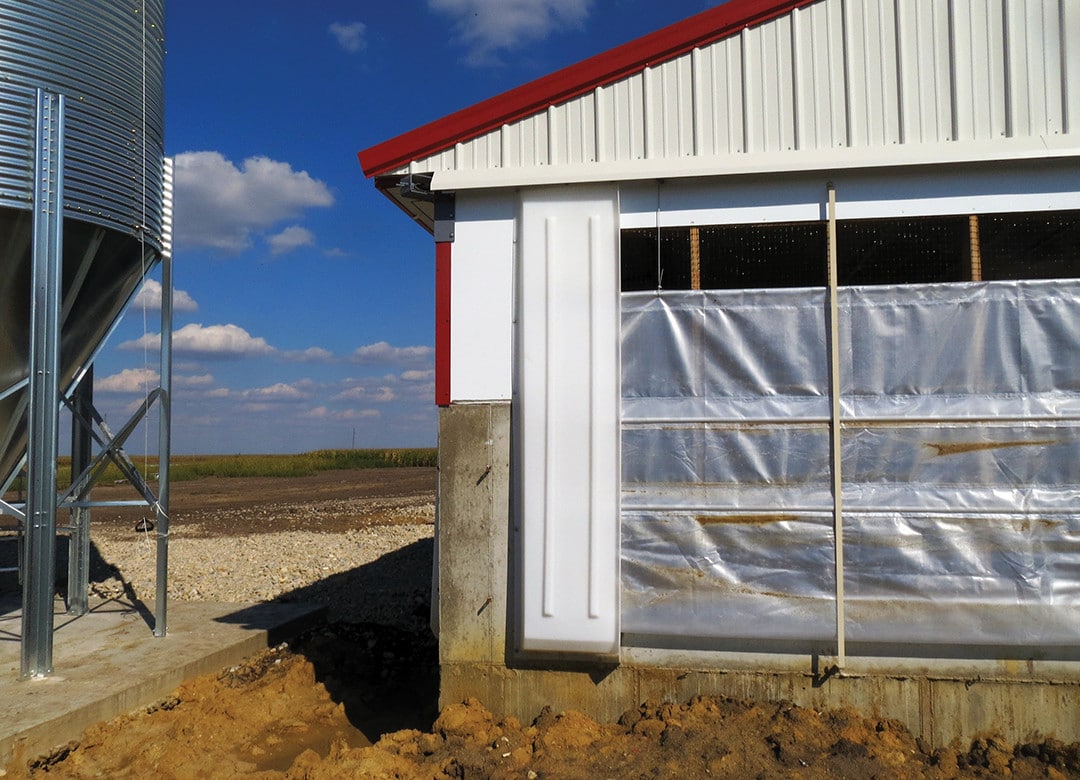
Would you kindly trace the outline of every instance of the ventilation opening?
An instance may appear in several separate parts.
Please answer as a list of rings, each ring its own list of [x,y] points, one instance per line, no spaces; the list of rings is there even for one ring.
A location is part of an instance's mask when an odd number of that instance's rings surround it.
[[[1080,278],[1080,210],[1007,214],[911,217],[843,221],[837,224],[838,280],[842,286],[918,284],[990,280]],[[622,232],[622,291],[666,289],[745,289],[825,286],[826,280],[827,227],[825,222],[628,229]]]

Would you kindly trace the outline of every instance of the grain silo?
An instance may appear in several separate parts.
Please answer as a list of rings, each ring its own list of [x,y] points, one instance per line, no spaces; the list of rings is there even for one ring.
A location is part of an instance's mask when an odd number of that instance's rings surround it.
[[[22,523],[24,583],[23,675],[37,676],[51,672],[51,621],[56,500],[57,413],[61,402],[87,373],[94,357],[145,276],[164,260],[165,290],[171,290],[169,176],[164,155],[164,0],[0,0],[0,268],[0,482],[6,488],[25,463],[28,474],[27,503],[22,518],[17,507],[3,506]],[[161,369],[161,386],[150,400],[162,403],[162,440],[167,449],[168,360]],[[68,495],[61,504],[76,516],[86,508],[73,506],[86,495]],[[163,325],[170,308],[168,294],[163,296]],[[161,499],[165,501],[167,478],[163,473]],[[84,528],[78,544],[88,545]]]

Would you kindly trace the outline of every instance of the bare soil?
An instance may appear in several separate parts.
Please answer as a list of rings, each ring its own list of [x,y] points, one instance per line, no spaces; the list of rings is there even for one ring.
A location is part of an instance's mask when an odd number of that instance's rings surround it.
[[[301,530],[337,533],[357,528],[394,523],[392,514],[367,511],[351,511],[350,501],[374,498],[384,499],[426,497],[434,501],[436,477],[435,468],[381,468],[319,472],[310,476],[295,478],[265,477],[210,478],[172,483],[169,503],[172,527],[195,524],[215,535],[233,535]],[[139,519],[152,517],[146,508],[121,507],[94,513],[94,534],[114,532],[128,534]],[[97,501],[111,501],[134,498],[134,490],[126,485],[95,487],[93,498]],[[300,516],[295,510],[298,506],[341,500],[342,512]],[[246,513],[226,510],[279,510]],[[212,524],[204,521],[213,517]]]
[[[235,667],[190,681],[155,706],[92,727],[77,741],[49,755],[7,766],[8,777],[111,778],[415,778],[823,778],[1080,778],[1080,746],[1049,741],[1011,746],[991,736],[957,748],[929,750],[896,721],[870,719],[850,710],[820,712],[785,703],[700,697],[684,704],[648,702],[625,713],[618,723],[598,723],[579,713],[542,710],[531,723],[497,719],[476,701],[461,702],[437,713],[437,644],[426,625],[427,603],[401,605],[409,619],[384,623],[324,623],[292,642],[264,652]],[[248,521],[236,511],[211,533],[224,535],[289,529],[294,507],[306,501],[347,499],[362,495],[414,497],[419,491],[434,495],[434,472],[428,468],[365,472],[330,472],[299,479],[223,479],[174,484],[172,507],[173,524],[191,522],[208,512],[252,508]],[[391,522],[393,517],[360,517],[345,510],[340,517],[319,519],[330,531]],[[126,510],[96,524],[104,533],[129,533],[140,513]],[[421,579],[430,571],[430,560],[416,572]]]

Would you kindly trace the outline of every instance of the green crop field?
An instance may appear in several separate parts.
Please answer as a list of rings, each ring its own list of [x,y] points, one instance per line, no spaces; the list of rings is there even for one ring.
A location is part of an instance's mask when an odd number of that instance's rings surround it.
[[[436,465],[437,453],[436,448],[414,448],[410,449],[359,449],[321,450],[297,454],[257,455],[178,455],[170,458],[170,478],[173,482],[209,477],[298,477],[311,475],[321,471],[351,469],[413,467],[432,467]],[[148,481],[156,480],[159,471],[157,457],[132,456],[131,460]],[[58,484],[62,488],[70,484],[71,477],[70,458],[60,458],[58,465]],[[97,482],[104,485],[123,478],[119,469],[111,463]],[[12,489],[19,490],[23,486],[21,477],[12,485]]]

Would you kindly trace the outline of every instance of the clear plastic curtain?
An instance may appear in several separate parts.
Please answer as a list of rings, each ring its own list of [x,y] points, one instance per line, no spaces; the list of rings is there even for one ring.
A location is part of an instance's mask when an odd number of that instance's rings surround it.
[[[846,635],[850,642],[1032,646],[1077,645],[1080,633],[1080,283],[1071,280],[841,288],[840,347]],[[824,288],[626,293],[622,297],[623,631],[640,635],[734,639],[827,641],[835,635],[835,593]]]

